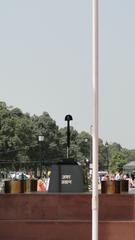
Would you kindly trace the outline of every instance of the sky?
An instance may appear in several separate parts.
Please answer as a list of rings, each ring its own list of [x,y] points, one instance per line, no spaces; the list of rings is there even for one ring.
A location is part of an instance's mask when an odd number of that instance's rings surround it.
[[[91,69],[92,61],[91,50],[92,46],[91,41],[92,37],[91,30],[91,0],[5,0],[7,1],[0,0],[0,101],[4,101],[9,106],[18,107],[25,113],[40,115],[44,112],[48,112],[52,118],[60,128],[66,126],[64,119],[67,114],[71,114],[73,118],[71,124],[78,132],[85,131],[90,133],[90,127],[93,123],[92,86],[92,78]],[[135,113],[134,109],[135,97],[135,30],[134,26],[135,20],[135,0],[99,0],[99,137],[104,140],[104,144],[107,140],[110,144],[117,141],[123,148],[135,149]]]

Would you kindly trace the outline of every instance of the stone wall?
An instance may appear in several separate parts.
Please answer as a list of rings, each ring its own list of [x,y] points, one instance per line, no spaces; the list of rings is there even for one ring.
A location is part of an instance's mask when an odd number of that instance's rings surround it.
[[[38,193],[34,193],[32,194],[0,194],[0,240],[63,240],[67,240],[71,239],[76,240],[91,240],[92,215],[91,204],[91,194],[83,194],[45,193],[46,194]],[[135,195],[125,194],[99,194],[99,240],[134,240],[135,236]]]

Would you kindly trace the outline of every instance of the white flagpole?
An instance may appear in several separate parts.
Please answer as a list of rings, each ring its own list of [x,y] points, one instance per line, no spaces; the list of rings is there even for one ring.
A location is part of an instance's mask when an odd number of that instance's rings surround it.
[[[93,168],[92,187],[92,240],[98,240],[98,0],[92,0],[92,69],[93,95],[93,124],[92,145],[93,153],[92,151],[93,159]]]

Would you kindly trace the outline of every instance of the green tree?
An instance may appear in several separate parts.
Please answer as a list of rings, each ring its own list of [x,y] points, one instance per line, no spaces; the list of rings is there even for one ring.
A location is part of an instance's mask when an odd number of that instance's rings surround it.
[[[30,117],[29,113],[23,113],[19,108],[10,106],[8,107],[5,102],[0,102],[0,163],[2,164],[3,161],[8,161],[19,166],[23,161],[24,163],[33,162],[38,163],[40,159],[40,145],[38,139],[39,134],[44,136],[44,141],[42,144],[42,151],[44,162],[52,161],[61,159],[66,158],[67,148],[67,127],[59,129],[59,128],[56,124],[55,120],[53,120],[47,112],[43,112],[43,114],[39,116],[34,115]],[[121,169],[124,164],[130,161],[135,160],[135,150],[130,150],[122,148],[120,144],[116,143],[108,144],[109,145],[103,144],[102,139],[99,139],[99,170],[107,170],[109,165],[110,170],[113,171],[117,169]],[[70,157],[71,157],[80,162],[83,166],[86,165],[86,159],[91,162],[92,150],[92,138],[89,133],[83,131],[79,134],[72,126],[70,129]]]
[[[92,147],[90,143],[91,139],[91,137],[87,132],[83,131],[82,132],[78,134],[76,144],[77,142],[78,150],[77,155],[77,159],[81,162],[83,162],[87,160],[90,161],[90,154],[92,150]]]
[[[109,154],[107,153],[109,153],[108,149],[103,143],[102,139],[99,139],[98,144],[98,150],[99,164],[99,170],[108,170],[108,163],[109,159],[107,158],[109,158]]]
[[[35,136],[37,140],[37,144],[38,142],[38,136],[43,135],[44,137],[44,141],[42,144],[42,148],[44,152],[44,159],[48,160],[51,159],[56,158],[60,155],[59,144],[59,130],[57,125],[56,124],[56,123],[50,116],[47,112],[45,112],[40,116],[39,117],[35,115],[32,118],[33,125],[34,131]]]
[[[126,158],[124,153],[122,152],[118,152],[112,156],[112,159],[110,163],[109,168],[112,173],[114,173],[118,171],[121,172],[123,171],[123,167],[128,161]]]
[[[0,105],[0,122],[1,126],[0,131],[0,155],[1,161],[7,160],[10,165],[14,164],[19,166],[21,161],[25,161],[29,160],[28,151],[28,147],[32,144],[33,144],[34,139],[33,128],[31,118],[27,115],[23,114],[21,110],[17,108],[9,107],[7,107],[5,103],[1,102]]]

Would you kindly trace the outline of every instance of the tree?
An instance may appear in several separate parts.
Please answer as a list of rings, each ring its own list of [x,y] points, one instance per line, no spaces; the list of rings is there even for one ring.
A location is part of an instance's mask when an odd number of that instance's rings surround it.
[[[42,144],[42,151],[44,163],[55,161],[66,158],[67,154],[67,128],[59,128],[56,124],[55,120],[53,120],[47,112],[43,112],[43,114],[39,116],[34,115],[30,117],[29,113],[23,113],[19,108],[15,107],[8,107],[5,102],[0,102],[0,160],[1,166],[5,160],[12,164],[20,166],[23,163],[33,162],[38,164],[40,159],[39,143],[38,140],[39,135],[44,135],[44,141]],[[127,162],[135,159],[135,150],[131,150],[125,149],[119,144],[115,143],[104,145],[102,139],[99,139],[99,170],[108,170],[108,164],[111,171],[115,171],[117,169],[121,169],[123,165]],[[72,127],[70,127],[70,154],[69,156],[80,162],[82,165],[86,165],[86,160],[91,163],[92,155],[92,138],[89,133],[83,131],[79,133]]]
[[[56,123],[50,116],[47,112],[45,112],[40,116],[39,117],[35,115],[32,118],[33,125],[35,136],[38,143],[38,136],[43,135],[44,137],[44,141],[42,145],[42,146],[44,153],[44,158],[48,159],[47,160],[55,158],[60,155],[59,146],[59,130],[57,125],[56,124]]]
[[[119,151],[120,152],[118,152],[112,156],[112,159],[110,163],[109,168],[112,173],[116,173],[117,171],[121,172],[123,171],[123,167],[128,161],[125,157],[124,153]]]
[[[109,144],[108,146],[104,145],[102,139],[99,139],[98,144],[99,153],[98,151],[99,163],[99,170],[108,170],[108,167],[109,163],[108,165],[109,159]]]
[[[1,162],[3,161],[7,161],[8,159],[8,164],[12,165],[15,164],[19,166],[20,162],[23,161],[27,161],[29,160],[28,151],[29,146],[33,144],[34,138],[32,123],[31,118],[27,115],[23,114],[21,110],[17,108],[10,107],[8,108],[5,103],[1,102],[0,105],[0,121],[1,125],[0,132],[0,153]]]
[[[90,152],[92,151],[90,142],[91,138],[89,134],[87,132],[83,131],[82,132],[78,134],[76,143],[78,147],[78,150],[77,157],[79,160],[79,161],[83,162],[81,161],[86,161],[86,158],[89,162],[90,160]]]

